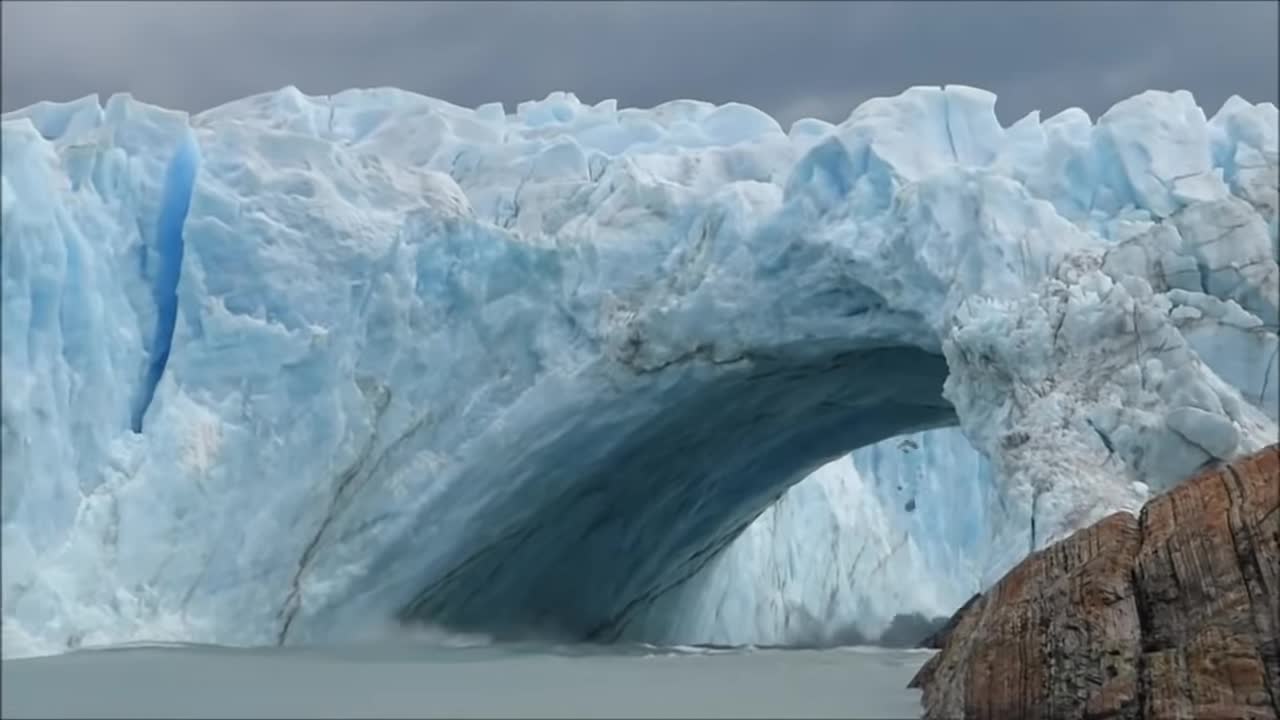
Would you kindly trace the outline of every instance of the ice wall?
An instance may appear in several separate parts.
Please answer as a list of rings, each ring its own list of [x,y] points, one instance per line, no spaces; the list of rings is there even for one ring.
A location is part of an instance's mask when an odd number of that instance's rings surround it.
[[[792,484],[855,447],[954,423],[991,461],[997,491],[1028,518],[991,531],[1038,545],[1215,459],[1241,453],[1274,438],[1276,263],[1276,107],[1233,100],[1208,120],[1187,93],[1146,93],[1119,104],[1095,123],[1078,111],[999,127],[987,92],[923,87],[863,104],[841,125],[801,120],[787,132],[754,108],[679,100],[647,111],[584,105],[564,93],[505,112],[498,104],[471,110],[387,88],[312,98],[288,88],[188,117],[121,97],[35,106],[3,117],[3,402],[3,648],[6,656],[141,638],[237,643],[294,642],[343,635],[399,615],[487,631],[612,639],[704,567]]]
[[[869,446],[824,466],[785,493],[699,574],[654,605],[631,629],[633,639],[676,644],[820,646],[875,641],[899,614],[931,618],[948,615],[1024,555],[1028,547],[995,543],[998,529],[1026,524],[1008,517],[989,464],[956,429],[951,428],[906,435]]]

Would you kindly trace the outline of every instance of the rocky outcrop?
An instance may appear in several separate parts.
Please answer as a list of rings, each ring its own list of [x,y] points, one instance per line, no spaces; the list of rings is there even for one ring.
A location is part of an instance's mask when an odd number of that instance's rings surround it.
[[[1277,718],[1280,714],[1280,445],[1273,445],[1248,457],[1202,473],[1148,502],[1138,518],[1119,512],[1024,560],[986,593],[967,604],[953,618],[939,652],[920,671],[910,685],[922,689],[926,718],[1027,718]]]

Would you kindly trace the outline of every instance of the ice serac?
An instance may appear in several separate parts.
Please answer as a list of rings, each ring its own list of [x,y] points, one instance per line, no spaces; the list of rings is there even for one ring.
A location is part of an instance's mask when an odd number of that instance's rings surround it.
[[[839,126],[804,120],[786,131],[752,107],[676,101],[646,111],[585,104],[562,92],[507,113],[499,104],[471,110],[389,88],[309,98],[291,87],[187,117],[121,96],[31,107],[3,118],[3,646],[6,657],[137,638],[268,644],[345,636],[395,616],[514,636],[537,632],[605,640],[628,635],[792,486],[829,461],[889,438],[956,424],[991,464],[985,490],[1003,510],[982,516],[993,548],[1009,537],[1036,548],[1112,510],[1138,507],[1148,494],[1206,463],[1256,449],[1275,436],[1277,264],[1277,108],[1234,99],[1208,120],[1187,93],[1146,93],[1119,104],[1094,124],[1079,110],[1000,127],[988,92],[924,87],[862,104]],[[798,486],[798,514],[829,515],[838,531],[855,498]],[[911,522],[867,512],[854,518],[895,531]],[[921,557],[941,551],[919,522]]]

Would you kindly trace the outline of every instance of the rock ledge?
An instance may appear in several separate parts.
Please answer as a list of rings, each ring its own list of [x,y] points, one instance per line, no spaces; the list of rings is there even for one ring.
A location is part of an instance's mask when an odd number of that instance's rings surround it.
[[[910,685],[922,689],[926,718],[1090,718],[1280,718],[1280,445],[1273,445],[1248,457],[1205,471],[1148,502],[1138,518],[1119,512],[1027,558],[984,594],[970,601],[950,622],[939,652],[920,671]]]

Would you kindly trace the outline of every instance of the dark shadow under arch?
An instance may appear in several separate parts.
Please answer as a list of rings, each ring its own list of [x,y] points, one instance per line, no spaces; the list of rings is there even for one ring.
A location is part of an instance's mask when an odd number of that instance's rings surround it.
[[[401,613],[401,620],[428,622],[457,630],[489,633],[501,639],[542,638],[601,641],[616,640],[635,613],[697,572],[785,491],[821,465],[845,453],[896,435],[956,424],[954,410],[941,394],[947,370],[943,357],[907,346],[842,352],[801,361],[759,360],[719,372],[709,381],[680,380],[680,390],[663,396],[677,399],[660,408],[606,455],[575,464],[572,431],[525,459],[534,472],[570,474],[563,492],[551,498],[516,497],[507,501],[500,533],[484,527],[490,540],[472,545],[451,569],[421,589]]]

